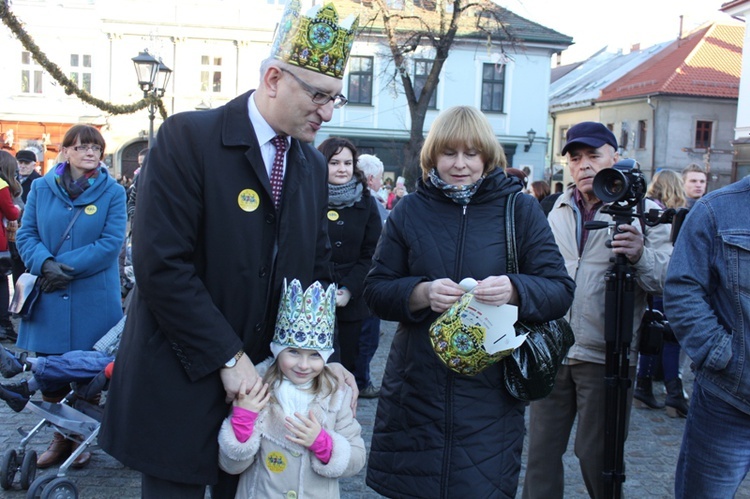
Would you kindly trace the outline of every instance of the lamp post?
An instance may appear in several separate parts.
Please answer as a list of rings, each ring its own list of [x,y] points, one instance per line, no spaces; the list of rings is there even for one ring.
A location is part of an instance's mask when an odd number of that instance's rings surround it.
[[[160,59],[157,59],[148,53],[148,50],[145,50],[132,59],[137,75],[139,85],[142,91],[145,99],[149,99],[149,104],[148,108],[149,116],[149,123],[148,146],[151,147],[154,139],[154,122],[156,110],[156,100],[164,96],[172,70],[167,67]]]
[[[527,133],[528,144],[524,145],[524,152],[528,152],[530,149],[534,141],[536,136],[536,132],[535,132],[532,127]]]

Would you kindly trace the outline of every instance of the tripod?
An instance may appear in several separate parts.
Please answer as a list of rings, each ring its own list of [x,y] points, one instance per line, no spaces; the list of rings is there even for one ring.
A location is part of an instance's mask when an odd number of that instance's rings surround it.
[[[606,288],[605,298],[605,409],[604,496],[620,499],[622,484],[625,480],[624,465],[624,447],[626,432],[628,390],[632,384],[629,375],[629,351],[633,333],[635,271],[631,267],[625,255],[617,254],[605,275]],[[632,212],[623,212],[611,205],[602,209],[603,213],[609,213],[614,217],[616,231],[619,225],[633,223]],[[606,228],[609,224],[600,222],[588,222],[585,227],[592,229]]]

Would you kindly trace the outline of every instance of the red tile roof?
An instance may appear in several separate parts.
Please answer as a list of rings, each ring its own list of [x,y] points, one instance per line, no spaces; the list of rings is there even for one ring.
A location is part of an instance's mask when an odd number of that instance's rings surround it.
[[[712,23],[701,27],[657,53],[647,61],[603,89],[597,101],[610,101],[651,95],[666,94],[686,95],[706,97],[738,98],[742,58],[742,50],[744,34],[744,25]]]

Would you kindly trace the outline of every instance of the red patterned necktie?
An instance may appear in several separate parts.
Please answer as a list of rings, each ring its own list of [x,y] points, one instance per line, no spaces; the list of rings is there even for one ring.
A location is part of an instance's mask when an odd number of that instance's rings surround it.
[[[287,136],[276,135],[271,141],[276,149],[276,152],[270,176],[270,180],[274,202],[277,210],[280,204],[283,182],[283,175],[284,157],[287,146]]]

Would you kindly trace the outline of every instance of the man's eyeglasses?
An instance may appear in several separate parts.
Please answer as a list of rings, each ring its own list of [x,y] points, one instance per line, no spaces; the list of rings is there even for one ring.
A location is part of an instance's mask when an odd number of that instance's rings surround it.
[[[310,94],[313,103],[317,105],[325,105],[332,101],[333,101],[333,106],[336,110],[347,104],[348,100],[344,95],[338,94],[333,96],[324,92],[323,92],[307,83],[292,72],[283,68],[278,68],[282,71],[290,75],[302,86],[304,90]]]
[[[89,150],[93,151],[95,153],[101,153],[102,149],[102,147],[98,145],[80,145],[78,146],[73,146],[72,149],[73,149],[77,152],[85,152]]]

